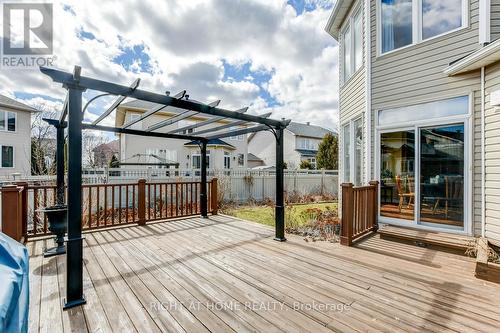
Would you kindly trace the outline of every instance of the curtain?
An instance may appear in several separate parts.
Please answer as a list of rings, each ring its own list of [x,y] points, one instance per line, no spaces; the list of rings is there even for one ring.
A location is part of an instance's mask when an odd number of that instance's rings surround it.
[[[382,36],[382,52],[386,52],[394,49],[395,47],[394,37],[395,9],[396,4],[394,3],[399,0],[381,0],[381,4]]]

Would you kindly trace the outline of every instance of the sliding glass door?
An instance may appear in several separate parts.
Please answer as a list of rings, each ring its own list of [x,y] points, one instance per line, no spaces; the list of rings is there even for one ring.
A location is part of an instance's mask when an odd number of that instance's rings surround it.
[[[411,222],[414,220],[415,188],[415,130],[407,130],[405,131],[399,131],[382,133],[380,139],[381,169],[380,180],[380,212],[381,216],[403,220]]]
[[[443,226],[464,228],[464,182],[465,176],[464,172],[465,158],[464,152],[465,130],[463,123],[443,126],[420,128],[420,223],[425,224],[435,224]]]
[[[466,194],[471,190],[470,179],[470,172],[467,167],[470,163],[468,144],[471,140],[468,127],[470,114],[468,95],[456,98],[400,108],[383,110],[378,112],[378,172],[380,185],[379,198],[379,214],[381,222],[435,229],[453,230],[459,232],[467,232],[470,226],[470,204],[471,196]]]

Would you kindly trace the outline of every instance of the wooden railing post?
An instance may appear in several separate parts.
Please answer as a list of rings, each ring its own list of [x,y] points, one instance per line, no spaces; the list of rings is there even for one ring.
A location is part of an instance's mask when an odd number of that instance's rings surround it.
[[[372,213],[373,225],[372,230],[377,232],[378,228],[378,194],[379,182],[377,181],[370,181],[369,184],[373,187],[372,196],[373,194],[372,201],[372,205],[373,209]]]
[[[217,215],[218,213],[218,179],[216,178],[212,178],[211,183],[211,192],[210,190],[211,199],[210,197],[211,203],[212,213],[213,215]]]
[[[138,202],[137,206],[138,212],[138,224],[141,225],[145,225],[146,221],[146,180],[141,178],[138,182]]]
[[[16,185],[22,188],[21,195],[21,225],[22,237],[24,238],[24,242],[26,242],[27,238],[28,213],[28,183],[26,182],[17,182]]]
[[[23,236],[22,231],[22,196],[21,194],[22,188],[15,185],[2,186],[2,232],[8,236],[19,242],[21,242]]]
[[[341,230],[340,241],[341,245],[352,246],[353,225],[352,227],[353,220],[354,206],[354,198],[353,183],[344,183],[341,185],[342,189],[342,207]]]

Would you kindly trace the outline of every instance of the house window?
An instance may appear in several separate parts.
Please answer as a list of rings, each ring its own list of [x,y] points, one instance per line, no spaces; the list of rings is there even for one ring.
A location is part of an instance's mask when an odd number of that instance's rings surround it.
[[[445,1],[439,0],[422,0],[421,6],[422,20],[422,38],[423,40],[446,33],[447,32],[460,28],[463,24],[462,4],[463,0],[449,0]]]
[[[135,121],[141,117],[141,115],[139,114],[134,113],[130,113],[128,116],[128,122]],[[142,129],[142,119],[141,121],[138,121],[129,127],[132,129]]]
[[[313,168],[314,169],[318,168],[317,167],[317,165],[316,158],[314,157],[310,157],[308,158],[307,159],[307,160],[311,165]]]
[[[178,128],[181,128],[190,127],[196,124],[196,122],[195,121],[185,120],[180,120],[178,123]],[[187,128],[182,131],[183,134],[190,134],[195,132],[195,128]]]
[[[466,0],[449,0],[445,1],[439,0],[379,0],[379,6],[381,49],[381,54],[434,37],[447,33],[466,26],[466,11],[464,8],[466,4]]]
[[[311,139],[307,138],[299,138],[298,141],[298,148],[300,149],[313,150],[317,150],[318,148],[318,140]]]
[[[240,154],[242,153],[238,154],[238,166],[242,167],[243,165],[244,167],[244,154]]]
[[[343,134],[343,182],[352,182],[355,186],[359,186],[362,184],[363,140],[363,122],[361,118],[352,120],[343,126],[342,136]]]
[[[359,118],[353,122],[354,136],[354,179],[353,183],[358,186],[362,184],[362,171],[363,137],[363,131],[362,120],[363,119]]]
[[[4,131],[15,132],[16,130],[16,122],[17,124],[16,117],[16,113],[14,112],[0,111],[0,131]]]
[[[231,158],[229,153],[228,152],[224,152],[224,169],[230,169],[231,162]]]
[[[193,154],[192,157],[192,168],[195,169],[201,169],[201,154]],[[206,161],[207,165],[207,169],[211,168],[210,167],[210,155],[208,150],[207,152]]]
[[[244,135],[240,135],[236,136],[232,136],[231,135],[230,140],[237,141],[243,141],[244,139]],[[240,129],[239,127],[231,127],[230,130],[232,132],[236,131]]]
[[[1,167],[4,168],[13,168],[14,166],[14,148],[11,146],[1,146],[1,157],[0,155],[1,161]]]
[[[345,182],[349,182],[351,178],[350,175],[350,159],[351,143],[350,124],[348,124],[343,127],[342,135],[343,137],[343,181]]]
[[[352,75],[355,72],[360,68],[362,64],[363,34],[362,30],[363,26],[362,17],[362,11],[358,10],[348,21],[347,25],[344,29],[342,36],[343,54],[343,79],[345,83]]]

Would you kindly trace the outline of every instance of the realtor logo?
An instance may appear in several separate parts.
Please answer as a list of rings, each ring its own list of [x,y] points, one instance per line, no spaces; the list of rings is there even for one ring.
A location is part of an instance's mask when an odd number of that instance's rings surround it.
[[[3,31],[1,68],[37,68],[40,66],[52,66],[55,57],[51,56],[53,52],[53,5],[50,3],[3,3]]]
[[[3,43],[3,55],[32,55],[51,54],[53,50],[52,48],[53,44],[52,38],[53,32],[53,24],[52,20],[53,14],[53,5],[48,3],[3,3],[3,30],[4,34]]]

